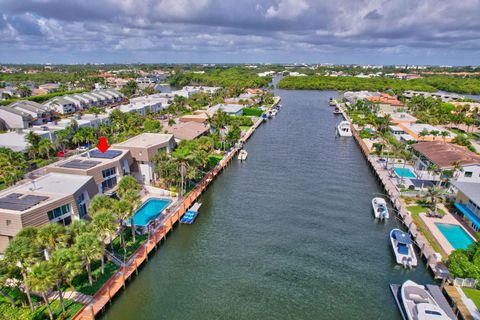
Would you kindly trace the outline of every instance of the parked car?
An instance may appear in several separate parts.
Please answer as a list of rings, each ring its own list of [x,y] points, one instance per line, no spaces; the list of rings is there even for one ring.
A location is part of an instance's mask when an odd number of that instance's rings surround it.
[[[89,149],[85,146],[81,146],[76,149],[78,151],[86,151]]]
[[[57,157],[65,157],[66,155],[67,154],[63,151],[58,151],[56,154]]]

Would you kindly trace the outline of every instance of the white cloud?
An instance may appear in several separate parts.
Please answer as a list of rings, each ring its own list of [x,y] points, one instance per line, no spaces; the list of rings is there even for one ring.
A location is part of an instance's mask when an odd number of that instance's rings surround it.
[[[277,0],[276,4],[271,6],[266,10],[265,15],[266,18],[276,18],[284,20],[293,20],[297,18],[305,12],[310,7],[308,3],[304,0]]]

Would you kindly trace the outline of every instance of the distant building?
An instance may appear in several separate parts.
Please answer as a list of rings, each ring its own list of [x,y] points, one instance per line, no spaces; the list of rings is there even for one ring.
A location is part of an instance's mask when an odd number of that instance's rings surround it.
[[[51,121],[53,117],[53,113],[50,108],[38,103],[32,101],[26,100],[18,100],[8,105],[8,107],[29,114],[31,117],[30,125],[34,125],[41,124]]]
[[[227,114],[237,116],[241,116],[243,113],[243,107],[245,106],[238,104],[218,104],[208,108],[207,112],[210,114],[214,114],[216,112],[220,109],[227,113]]]
[[[430,92],[416,91],[408,90],[403,93],[404,96],[408,99],[410,99],[415,96],[419,96],[427,98],[430,97],[437,99],[440,99],[445,102],[456,101],[454,100],[464,99],[464,96],[452,93],[442,93],[436,92],[434,93]]]
[[[24,129],[28,128],[32,120],[32,116],[26,112],[5,106],[0,108],[0,126],[3,130],[20,129]]]

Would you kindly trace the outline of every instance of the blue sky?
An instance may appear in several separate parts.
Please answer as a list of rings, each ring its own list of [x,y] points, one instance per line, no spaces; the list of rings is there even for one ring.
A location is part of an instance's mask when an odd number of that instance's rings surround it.
[[[304,0],[72,0],[0,0],[0,63],[134,63],[138,62],[157,63],[168,62],[189,63],[209,62],[334,63],[461,65],[480,65],[480,0],[453,1],[449,0],[391,0],[387,1],[337,0],[322,1]]]

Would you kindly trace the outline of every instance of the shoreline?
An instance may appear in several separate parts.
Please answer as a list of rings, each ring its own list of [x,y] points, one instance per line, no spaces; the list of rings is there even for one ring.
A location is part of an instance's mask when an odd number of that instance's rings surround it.
[[[158,249],[158,245],[167,239],[167,235],[171,233],[178,224],[179,220],[204,192],[221,172],[230,164],[241,147],[234,146],[222,159],[215,167],[204,176],[180,203],[176,204],[174,208],[163,220],[163,224],[154,229],[151,236],[128,258],[130,263],[126,266],[120,267],[110,279],[105,282],[102,286],[93,296],[92,301],[84,305],[72,318],[73,320],[86,319],[95,319],[96,316],[104,311],[107,306],[112,304],[112,300],[122,289],[126,289],[127,281],[132,278],[133,273],[138,274],[138,269],[144,263],[149,261],[149,254],[153,251]],[[248,141],[255,131],[265,120],[260,116],[254,124],[239,140],[242,144]],[[281,100],[280,96],[275,96],[275,102],[269,106],[268,110],[278,105]]]

